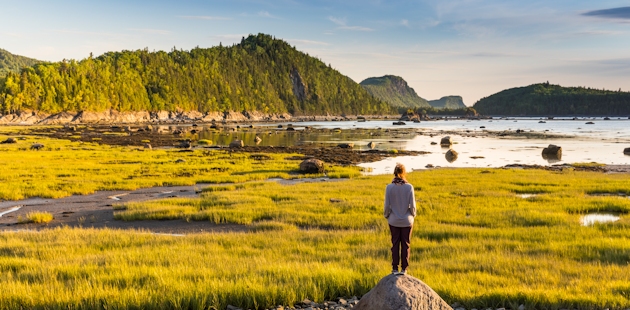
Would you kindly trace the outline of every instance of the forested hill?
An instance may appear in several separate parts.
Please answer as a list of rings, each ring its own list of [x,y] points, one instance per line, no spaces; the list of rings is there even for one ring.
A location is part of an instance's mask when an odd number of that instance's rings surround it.
[[[432,107],[439,109],[465,109],[468,107],[464,104],[462,96],[446,96],[436,100],[432,100],[428,102]]]
[[[4,49],[0,49],[0,78],[6,75],[10,72],[19,72],[21,68],[31,66],[37,63],[41,62],[41,61],[22,56],[12,54]]]
[[[580,87],[565,87],[549,84],[548,82],[524,87],[508,89],[482,99],[475,103],[473,107],[477,112],[486,115],[531,115],[535,116],[546,115],[621,115],[625,116],[630,115],[630,92],[602,90]]]
[[[407,82],[402,77],[391,75],[387,75],[380,77],[373,77],[363,80],[360,84],[375,97],[387,102],[393,106],[398,108],[405,109],[426,108],[430,108],[428,101],[418,96],[414,89],[408,86]]]
[[[266,113],[280,113],[287,112],[297,115],[319,115],[328,113],[367,114],[392,113],[392,108],[388,104],[373,97],[358,84],[319,60],[295,49],[285,42],[264,34],[257,34],[243,39],[241,43],[228,47],[196,48],[190,51],[183,51],[174,49],[170,52],[141,50],[133,51],[111,52],[97,57],[52,63],[41,63],[25,69],[20,73],[9,73],[0,88],[0,104],[2,114],[28,109],[52,113],[64,111],[103,111],[109,109],[120,111],[198,111],[202,112],[219,111],[258,111]]]

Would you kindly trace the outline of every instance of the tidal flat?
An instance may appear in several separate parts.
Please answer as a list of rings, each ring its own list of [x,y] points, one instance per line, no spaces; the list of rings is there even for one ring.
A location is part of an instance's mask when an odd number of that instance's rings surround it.
[[[303,182],[285,185],[267,179],[312,177],[295,173],[300,161],[287,159],[301,154],[269,153],[264,161],[245,153],[199,149],[183,152],[176,149],[147,150],[134,146],[113,146],[21,134],[17,144],[0,144],[0,157],[4,165],[0,194],[5,202],[28,197],[55,198],[88,194],[99,191],[210,183],[215,184],[199,190],[199,197],[160,197],[144,201],[113,201],[103,208],[117,221],[137,223],[150,221],[191,223],[195,228],[205,225],[233,225],[234,230],[201,233],[193,230],[180,236],[158,235],[147,229],[131,230],[89,228],[89,220],[77,227],[51,227],[64,215],[32,206],[29,211],[50,212],[55,219],[46,224],[17,224],[17,217],[26,207],[0,218],[6,224],[0,234],[0,275],[4,293],[0,294],[0,308],[82,308],[157,309],[162,308],[225,309],[226,305],[262,309],[280,304],[293,305],[306,298],[320,302],[342,296],[362,296],[389,272],[389,233],[381,212],[385,186],[391,181],[388,175],[363,175],[358,167],[329,164],[327,177],[342,179],[335,182]],[[518,308],[522,303],[528,309],[626,309],[630,307],[630,219],[630,174],[581,171],[568,167],[554,171],[532,169],[472,168],[413,171],[408,180],[414,185],[418,207],[412,242],[411,274],[428,284],[450,304],[457,303],[467,308]],[[590,213],[615,213],[620,219],[615,222],[583,226],[579,219]],[[35,142],[47,145],[38,152],[28,147]]]

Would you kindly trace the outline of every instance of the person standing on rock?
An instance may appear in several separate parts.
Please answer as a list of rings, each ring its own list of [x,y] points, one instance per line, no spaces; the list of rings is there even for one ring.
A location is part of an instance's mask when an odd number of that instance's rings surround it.
[[[406,170],[403,164],[398,163],[394,170],[394,179],[386,188],[384,207],[384,216],[387,218],[391,234],[392,246],[392,273],[405,274],[409,265],[410,249],[410,243],[413,225],[416,214],[416,206],[413,186],[406,180]],[[401,272],[398,271],[399,261],[401,264]]]

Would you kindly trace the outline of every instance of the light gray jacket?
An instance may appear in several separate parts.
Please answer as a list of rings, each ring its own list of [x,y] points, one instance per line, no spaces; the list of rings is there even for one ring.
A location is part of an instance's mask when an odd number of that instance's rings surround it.
[[[386,188],[384,207],[384,215],[388,220],[389,225],[396,227],[408,227],[413,226],[414,218],[416,215],[416,206],[413,186],[409,183],[403,184],[399,184],[389,183]]]

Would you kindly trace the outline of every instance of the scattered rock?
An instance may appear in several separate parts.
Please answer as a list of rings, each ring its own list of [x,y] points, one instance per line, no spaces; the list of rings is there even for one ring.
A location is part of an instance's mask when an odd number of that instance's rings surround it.
[[[437,145],[438,143],[433,141],[432,143],[431,141],[431,145]]]
[[[446,160],[450,163],[451,163],[457,160],[458,156],[458,154],[455,150],[451,149],[450,149],[446,152],[445,156]]]
[[[187,162],[183,159],[178,159],[174,162],[177,163],[184,163]]]
[[[543,158],[546,159],[561,159],[562,153],[562,148],[559,146],[555,146],[557,145],[550,144],[548,147],[543,149],[542,154]]]
[[[446,136],[441,139],[440,144],[442,146],[449,146],[453,144],[450,136]]]
[[[30,149],[33,150],[40,150],[44,148],[45,146],[43,144],[39,143],[35,143],[31,145]]]
[[[393,122],[393,125],[406,125],[406,123],[402,121],[396,121],[398,122]]]
[[[361,310],[396,310],[400,309],[419,310],[431,309],[434,310],[450,310],[452,309],[439,295],[423,282],[418,279],[408,275],[396,275],[392,274],[387,276],[380,280],[376,286],[361,298],[357,305],[352,309]]]
[[[487,127],[483,126],[478,127],[481,129],[485,129]]]
[[[376,144],[373,142],[369,142],[367,146],[371,149],[374,149]]]
[[[353,148],[354,146],[354,144],[352,143],[342,143],[337,145],[339,146],[337,147],[344,148]]]
[[[434,168],[434,165],[432,164],[428,164],[424,167],[427,168]]]
[[[255,142],[255,144],[259,144],[263,141],[262,140],[258,135],[256,135],[254,140]]]
[[[311,159],[307,159],[301,162],[299,166],[300,172],[305,173],[323,173],[325,169],[324,164],[324,162],[318,159],[312,158]]]
[[[241,140],[237,140],[239,139],[232,141],[229,145],[230,148],[240,148],[244,147],[244,142]]]
[[[630,148],[625,148],[623,152],[625,155],[630,155]]]
[[[610,118],[609,117],[605,117],[604,120],[610,120]]]
[[[291,127],[287,127],[286,130],[289,131],[295,131],[295,128]]]
[[[332,203],[338,203],[343,202],[343,200],[336,198],[330,198],[329,202],[330,201]]]
[[[179,144],[179,148],[186,149],[190,149],[192,147],[191,142],[190,140],[181,140]]]
[[[1,142],[0,143],[3,144],[12,144],[17,143],[17,140],[15,138],[11,137],[10,137],[5,140]]]
[[[147,143],[146,142],[143,146],[145,150],[146,149],[152,150],[152,148],[151,144]]]
[[[471,159],[482,159],[486,157],[483,156],[470,156]]]
[[[594,122],[587,122],[584,124],[594,124]]]

